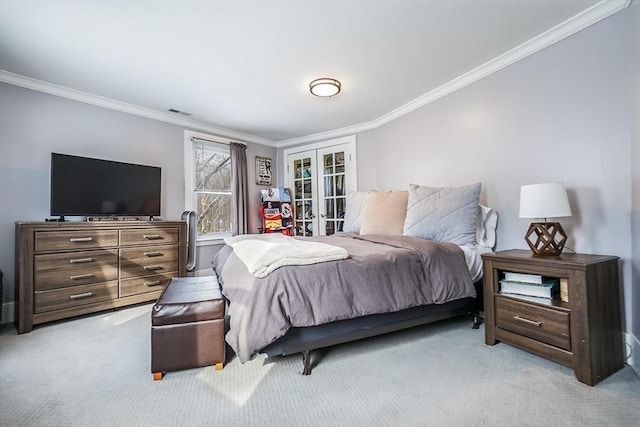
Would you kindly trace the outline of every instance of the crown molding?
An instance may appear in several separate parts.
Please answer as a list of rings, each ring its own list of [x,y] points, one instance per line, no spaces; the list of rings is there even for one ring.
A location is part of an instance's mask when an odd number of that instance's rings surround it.
[[[239,132],[214,126],[206,123],[178,116],[168,113],[150,109],[88,93],[17,74],[0,69],[0,82],[6,83],[89,104],[143,117],[213,134],[217,136],[229,138],[243,142],[247,142],[276,147],[276,143],[270,140]]]
[[[600,21],[625,8],[630,4],[631,0],[602,0],[591,7],[518,46],[425,94],[371,121],[356,125],[277,142],[277,148],[284,147],[343,136],[377,128],[456,91],[562,40]]]
[[[344,127],[329,131],[309,135],[301,137],[284,140],[277,143],[277,148],[284,148],[306,143],[322,141],[356,134],[379,126],[373,121],[356,125]]]

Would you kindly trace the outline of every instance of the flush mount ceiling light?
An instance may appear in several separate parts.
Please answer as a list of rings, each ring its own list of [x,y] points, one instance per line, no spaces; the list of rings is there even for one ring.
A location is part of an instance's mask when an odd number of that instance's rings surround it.
[[[335,95],[339,93],[341,89],[341,84],[338,80],[330,78],[318,78],[320,79],[313,80],[309,85],[310,91],[313,95],[320,97],[330,97]]]

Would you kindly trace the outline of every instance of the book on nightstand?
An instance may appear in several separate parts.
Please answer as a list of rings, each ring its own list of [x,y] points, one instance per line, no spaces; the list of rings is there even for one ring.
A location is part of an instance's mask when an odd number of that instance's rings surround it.
[[[553,279],[548,279],[540,283],[532,283],[509,280],[500,280],[500,293],[507,294],[513,294],[538,297],[547,298],[552,298],[558,293],[558,281]]]
[[[568,287],[568,279],[566,278],[561,278],[560,281],[560,292],[561,300],[564,302],[569,302]]]
[[[504,272],[504,280],[508,281],[517,282],[529,283],[538,284],[542,284],[544,281],[544,276],[540,275],[521,273],[509,272]]]

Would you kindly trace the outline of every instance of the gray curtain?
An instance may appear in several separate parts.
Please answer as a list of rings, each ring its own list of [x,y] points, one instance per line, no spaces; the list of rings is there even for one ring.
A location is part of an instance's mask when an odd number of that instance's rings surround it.
[[[246,151],[246,145],[232,142],[230,144],[231,164],[232,178],[231,182],[232,190],[232,234],[235,235],[248,233],[248,212],[249,208],[248,199],[248,181]]]

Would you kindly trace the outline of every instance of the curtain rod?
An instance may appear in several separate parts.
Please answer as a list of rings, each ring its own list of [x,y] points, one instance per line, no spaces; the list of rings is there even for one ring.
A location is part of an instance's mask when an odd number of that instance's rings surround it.
[[[235,142],[246,146],[247,144],[244,142],[237,141],[223,142],[211,140],[194,136],[192,136],[191,139],[192,143],[194,141],[202,141],[219,144],[224,145],[230,145],[231,142]]]

